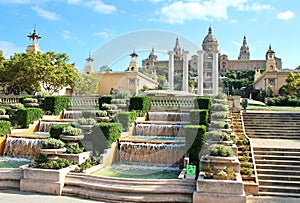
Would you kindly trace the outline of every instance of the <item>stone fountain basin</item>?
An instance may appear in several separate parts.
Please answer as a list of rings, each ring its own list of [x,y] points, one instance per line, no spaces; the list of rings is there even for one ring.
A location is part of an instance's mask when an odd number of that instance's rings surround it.
[[[38,149],[40,150],[40,153],[49,155],[53,155],[60,154],[66,151],[66,150],[65,146],[64,148],[54,149],[50,149],[42,148]]]

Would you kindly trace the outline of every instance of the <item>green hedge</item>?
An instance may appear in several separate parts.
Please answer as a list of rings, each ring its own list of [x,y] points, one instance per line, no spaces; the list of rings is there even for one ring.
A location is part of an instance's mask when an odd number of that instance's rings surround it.
[[[199,96],[195,98],[194,103],[194,109],[208,109],[206,110],[210,111],[211,105],[211,100],[213,100],[209,97],[208,97]]]
[[[192,125],[203,125],[207,126],[208,122],[208,110],[201,109],[197,109],[195,110],[191,110],[190,113],[190,120]]]
[[[199,161],[199,154],[201,150],[202,146],[205,142],[206,138],[206,126],[202,125],[186,125],[184,128],[185,141],[186,151],[189,155],[190,163],[193,163],[198,165]]]
[[[41,106],[44,111],[50,111],[51,113],[55,115],[59,115],[62,110],[68,107],[68,106],[70,102],[70,98],[63,96],[47,96],[44,101],[42,105]]]
[[[134,110],[138,112],[140,112],[141,115],[143,115],[149,111],[151,106],[150,98],[146,96],[135,96],[130,99],[129,111],[133,111]]]
[[[91,135],[92,135],[93,148],[94,152],[98,152],[101,154],[103,153],[105,149],[109,148],[113,142],[115,142],[120,138],[122,130],[122,125],[119,123],[101,123],[94,126],[93,126]]]
[[[98,102],[99,100],[99,109],[102,110],[103,110],[102,106],[104,103],[111,104],[111,100],[113,99],[113,96],[110,95],[107,95],[99,97]]]
[[[10,134],[11,132],[11,123],[10,121],[6,121],[0,120],[0,136],[7,134]]]
[[[267,101],[267,105],[270,106],[300,106],[300,98],[299,98],[296,96],[278,96],[280,97],[268,98]]]
[[[26,108],[22,109],[18,109],[16,113],[17,115],[17,121],[19,126],[20,124],[21,128],[28,128],[29,124],[33,123],[33,121],[37,120],[41,118],[42,118],[43,113],[42,109],[38,108]]]
[[[137,115],[135,111],[130,111],[132,112],[121,112],[116,115],[116,118],[117,122],[121,123],[124,131],[128,131],[129,128],[135,120],[136,119],[136,115]]]
[[[56,124],[52,126],[51,125],[50,133],[50,137],[52,138],[59,139],[61,134],[62,134],[62,131],[64,127],[73,126],[74,128],[74,125],[72,124]]]

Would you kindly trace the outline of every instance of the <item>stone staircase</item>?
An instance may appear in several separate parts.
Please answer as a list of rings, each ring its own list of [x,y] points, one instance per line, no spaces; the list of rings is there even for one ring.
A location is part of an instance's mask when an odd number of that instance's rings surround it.
[[[299,128],[300,124],[300,113],[275,112],[260,113],[256,112],[254,113],[243,113],[243,117],[245,128],[247,135],[251,138],[274,139],[300,139],[300,132]]]
[[[82,174],[68,174],[66,177],[62,195],[74,195],[86,198],[109,202],[192,202],[196,184],[194,180],[162,180],[142,179],[144,180],[136,179],[131,179],[104,177]]]
[[[300,198],[300,129],[300,113],[275,112],[255,113],[250,112],[243,114],[244,122],[246,133],[254,143],[260,143],[253,146],[256,167],[259,185],[259,195],[266,196],[272,196],[293,197]]]

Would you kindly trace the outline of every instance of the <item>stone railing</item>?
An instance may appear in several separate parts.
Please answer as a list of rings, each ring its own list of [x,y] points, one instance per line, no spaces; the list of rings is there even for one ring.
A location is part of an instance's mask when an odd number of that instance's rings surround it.
[[[152,96],[154,97],[150,97],[151,103],[151,108],[155,108],[174,109],[190,109],[194,107],[194,101],[195,97],[191,96],[183,96],[169,97],[161,96],[163,97],[157,96]]]
[[[19,103],[19,96],[15,95],[0,95],[0,104],[8,104]]]
[[[70,105],[72,107],[99,107],[99,100],[98,102],[99,97],[97,96],[68,96],[70,99],[71,100]]]

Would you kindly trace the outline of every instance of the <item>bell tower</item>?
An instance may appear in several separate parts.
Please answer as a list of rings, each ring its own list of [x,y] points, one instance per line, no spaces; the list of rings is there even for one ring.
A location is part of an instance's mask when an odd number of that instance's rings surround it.
[[[278,71],[277,66],[276,68],[275,52],[271,49],[271,45],[269,45],[269,48],[266,54],[266,71]]]
[[[136,52],[134,50],[133,53],[129,56],[131,56],[131,60],[129,65],[129,69],[127,69],[131,72],[138,72],[138,65],[137,60],[138,54],[134,53]]]
[[[38,44],[38,40],[42,38],[36,33],[36,25],[34,25],[34,30],[32,34],[30,33],[26,36],[28,37],[30,41],[29,40],[29,45],[27,47],[26,52],[29,53],[27,52],[32,52],[36,53],[41,52],[41,50]]]
[[[88,62],[87,63],[85,67],[84,72],[87,74],[93,73],[94,72],[93,68],[93,64],[92,64],[94,60],[91,56],[91,54],[88,55],[90,56],[86,59],[84,59]]]
[[[248,44],[247,46],[246,36],[244,36],[243,41],[243,45],[241,46],[239,55],[238,60],[249,60],[250,58],[250,54]]]

